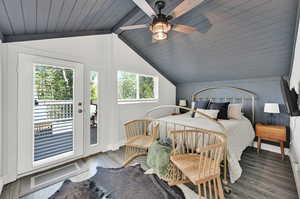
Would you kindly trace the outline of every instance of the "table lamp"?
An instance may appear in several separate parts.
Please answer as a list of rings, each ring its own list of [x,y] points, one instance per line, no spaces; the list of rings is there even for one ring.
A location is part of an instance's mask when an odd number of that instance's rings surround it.
[[[270,119],[268,123],[271,124],[273,124],[273,120],[274,114],[279,114],[280,112],[279,108],[279,104],[275,103],[265,103],[264,108],[264,112],[270,114]]]
[[[180,99],[179,102],[179,106],[186,107],[187,105],[187,100],[183,99]],[[186,111],[184,109],[180,109],[180,113],[184,113]]]

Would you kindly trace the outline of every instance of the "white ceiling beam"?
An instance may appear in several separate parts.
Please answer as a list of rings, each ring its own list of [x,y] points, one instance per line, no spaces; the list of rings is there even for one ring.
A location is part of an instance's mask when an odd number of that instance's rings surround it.
[[[98,35],[110,34],[112,33],[111,30],[95,30],[91,31],[87,31],[69,32],[49,33],[35,34],[14,35],[6,35],[3,42],[7,43],[8,42],[17,42],[24,41],[37,40],[50,39],[57,38],[74,37],[79,36]]]

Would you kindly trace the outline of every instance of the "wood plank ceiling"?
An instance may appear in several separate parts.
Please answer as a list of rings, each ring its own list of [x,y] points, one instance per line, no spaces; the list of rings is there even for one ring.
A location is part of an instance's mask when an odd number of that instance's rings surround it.
[[[298,3],[298,0],[209,0],[177,19],[176,23],[184,24],[196,27],[200,31],[189,35],[173,32],[169,34],[168,40],[155,44],[151,44],[151,35],[148,30],[140,30],[121,32],[119,27],[125,25],[140,24],[150,22],[149,18],[130,0],[0,0],[0,31],[4,41],[13,41],[83,35],[109,33],[114,32],[133,49],[135,50],[157,69],[174,83],[226,80],[286,75],[289,71],[293,46]],[[163,11],[167,13],[179,4],[183,0],[166,0],[167,8]],[[149,0],[150,5],[154,4],[155,0]]]
[[[130,0],[117,0],[119,1],[111,0],[0,0],[0,30],[4,36],[8,40],[22,37],[37,34],[65,33],[66,35],[70,33],[95,31],[110,32],[112,27],[124,17],[129,11],[135,7],[135,4]]]

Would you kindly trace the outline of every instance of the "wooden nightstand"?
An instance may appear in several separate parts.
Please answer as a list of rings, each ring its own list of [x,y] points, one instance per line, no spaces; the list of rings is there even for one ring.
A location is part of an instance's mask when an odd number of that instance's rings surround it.
[[[286,140],[286,128],[285,126],[273,125],[266,125],[259,123],[257,123],[256,126],[256,136],[258,136],[257,153],[259,153],[261,146],[261,140],[266,140],[275,142],[279,142],[280,144],[282,159],[283,161],[284,157],[284,143]]]

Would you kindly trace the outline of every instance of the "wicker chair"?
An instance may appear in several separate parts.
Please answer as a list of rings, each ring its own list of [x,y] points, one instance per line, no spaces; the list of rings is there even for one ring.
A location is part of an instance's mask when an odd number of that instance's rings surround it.
[[[148,152],[148,149],[154,142],[158,136],[158,125],[153,124],[151,120],[134,120],[124,124],[125,128],[126,135],[127,141],[125,144],[125,161],[123,165],[123,166],[127,166],[131,161],[140,156],[146,156]]]
[[[172,145],[171,163],[189,180],[194,184],[198,186],[199,198],[203,197],[211,199],[213,198],[218,199],[224,199],[224,195],[220,177],[220,163],[222,160],[226,142],[226,137],[222,134],[206,130],[178,130],[170,132],[172,140]]]

